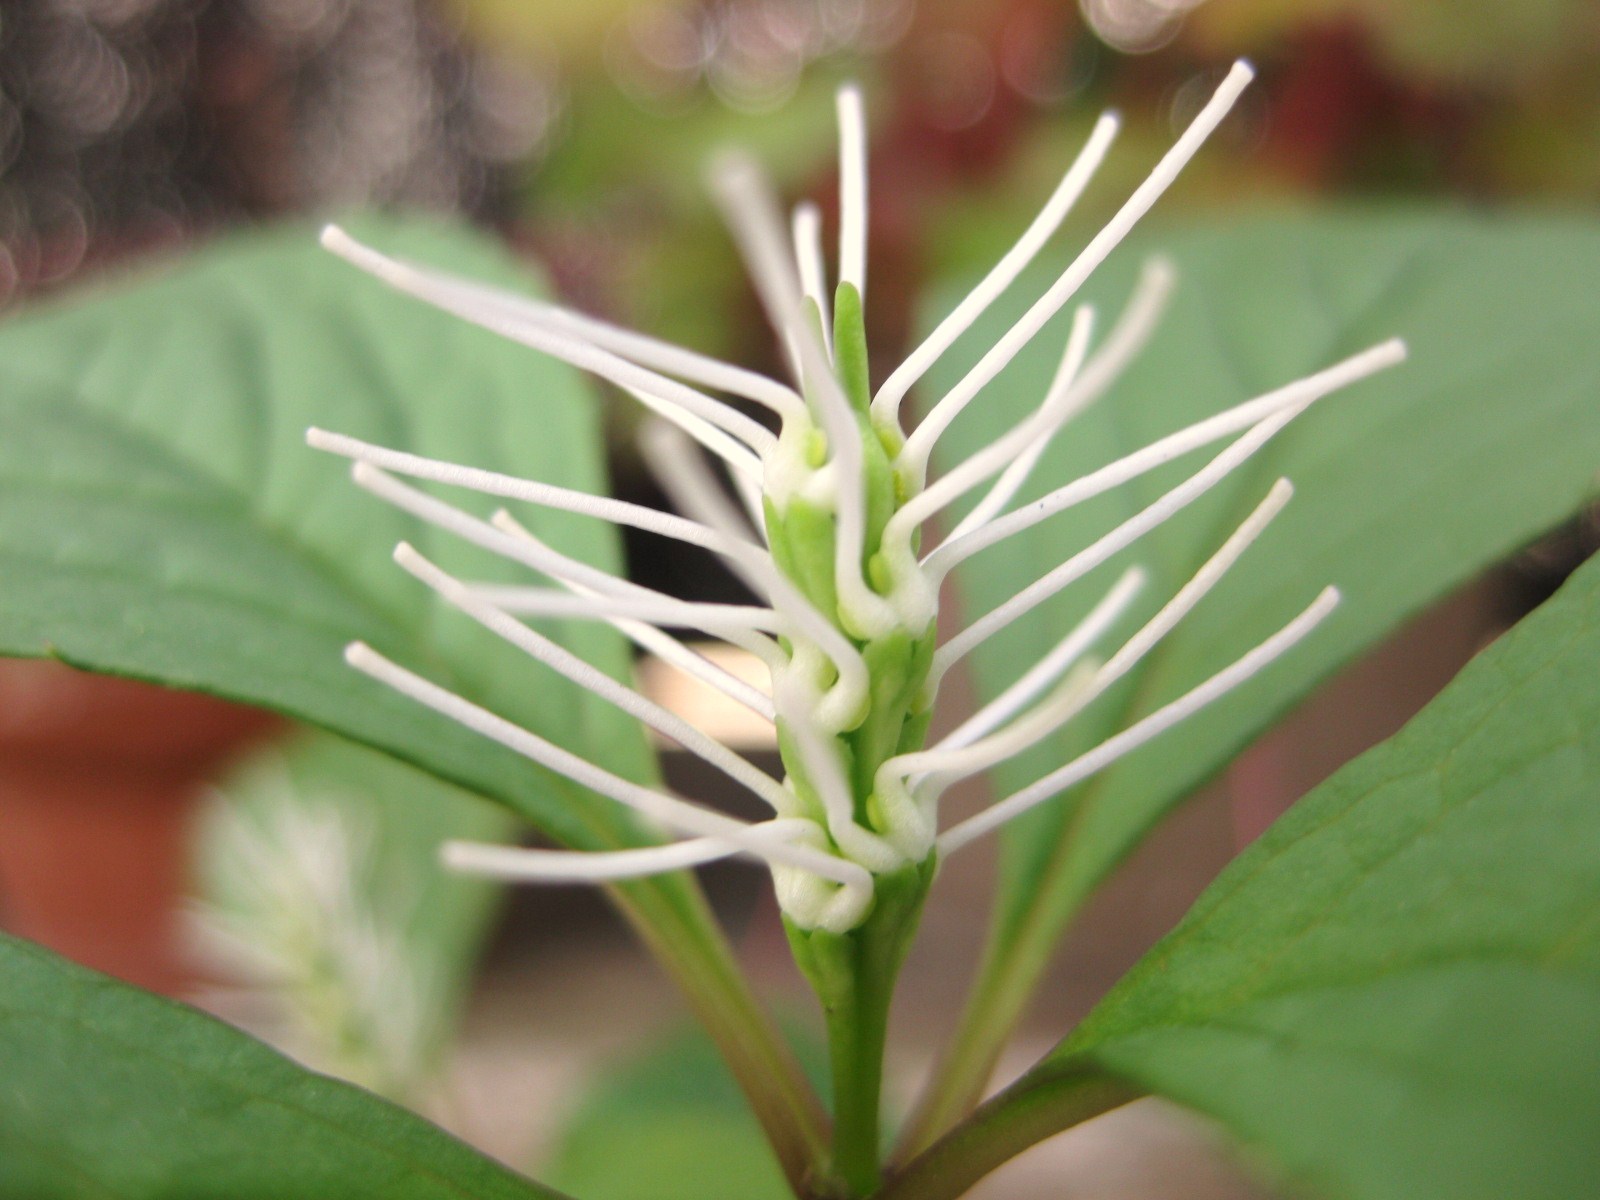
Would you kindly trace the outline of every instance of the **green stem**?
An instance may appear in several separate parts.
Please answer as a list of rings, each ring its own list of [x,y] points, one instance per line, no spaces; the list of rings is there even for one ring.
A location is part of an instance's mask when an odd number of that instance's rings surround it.
[[[878,1187],[882,1069],[893,980],[884,980],[858,952],[845,1005],[829,1013],[828,1028],[834,1087],[833,1169],[851,1196],[865,1196]]]
[[[834,1095],[832,1178],[820,1193],[855,1198],[873,1194],[881,1180],[880,1129],[882,1072],[890,1006],[898,973],[915,930],[935,866],[932,861],[876,879],[874,909],[862,926],[843,935],[787,927],[795,959],[817,993],[827,1024]]]
[[[956,1200],[987,1174],[1017,1154],[1062,1131],[1140,1097],[1140,1091],[1090,1068],[1034,1071],[992,1099],[900,1170],[872,1200]]]
[[[666,876],[613,888],[613,896],[641,939],[676,983],[716,1044],[747,1098],[796,1196],[810,1195],[817,1179],[824,1174],[830,1151],[825,1113],[791,1048],[756,998],[694,880],[678,876]]]

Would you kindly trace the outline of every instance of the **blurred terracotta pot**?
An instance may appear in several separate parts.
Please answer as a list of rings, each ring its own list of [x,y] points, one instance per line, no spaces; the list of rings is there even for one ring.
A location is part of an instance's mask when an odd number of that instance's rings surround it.
[[[273,732],[280,722],[266,714],[206,696],[80,672],[51,661],[0,660],[0,926],[94,968],[157,991],[180,992],[190,979],[177,944],[177,912],[184,889],[189,818],[204,785],[226,759]]]

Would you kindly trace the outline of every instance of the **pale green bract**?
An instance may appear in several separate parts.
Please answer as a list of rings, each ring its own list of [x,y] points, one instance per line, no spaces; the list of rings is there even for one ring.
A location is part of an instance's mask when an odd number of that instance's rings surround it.
[[[770,818],[748,823],[589,763],[357,644],[346,655],[356,669],[658,823],[661,846],[593,853],[453,843],[446,860],[461,870],[523,881],[618,880],[744,855],[767,864],[806,972],[827,991],[829,936],[858,932],[875,912],[887,928],[883,970],[891,976],[938,860],[1097,772],[1259,672],[1310,632],[1338,600],[1330,586],[1274,636],[1189,692],[967,821],[940,829],[939,797],[956,780],[982,772],[1047,738],[1126,675],[1207,593],[1288,501],[1293,488],[1280,479],[1189,582],[1115,648],[1096,655],[1145,582],[1137,566],[1114,581],[1086,618],[994,700],[932,746],[923,744],[943,675],[990,635],[1118,554],[1220,482],[1317,400],[1404,358],[1399,342],[1387,342],[1175,433],[1019,508],[1010,507],[1051,437],[1108,389],[1151,334],[1175,279],[1164,261],[1150,262],[1125,310],[1098,340],[1093,310],[1078,308],[1054,380],[1030,416],[931,483],[926,468],[938,436],[1056,314],[1170,184],[1250,81],[1242,62],[1120,211],[1018,322],[908,431],[901,403],[922,375],[1018,276],[1054,233],[1111,145],[1118,121],[1105,115],[1039,216],[973,291],[872,393],[865,340],[866,156],[861,97],[852,87],[839,93],[841,212],[837,281],[830,297],[817,209],[802,204],[787,225],[758,168],[735,154],[718,161],[711,180],[792,372],[788,384],[581,315],[388,258],[330,227],[324,244],[395,287],[614,383],[655,413],[643,448],[680,515],[418,456],[312,429],[311,445],[352,458],[358,484],[410,513],[524,565],[556,586],[494,586],[453,578],[404,544],[395,559],[442,598],[548,668],[576,681],[718,768],[771,806]],[[401,481],[401,475],[578,513],[700,546],[722,557],[758,598],[754,604],[688,603],[598,570],[546,546],[502,509],[483,519]],[[1198,449],[1225,440],[1224,448],[1180,484],[941,644],[936,634],[940,586],[950,571],[1015,533]],[[776,780],[705,733],[558,646],[526,621],[543,617],[606,620],[646,649],[775,723],[786,776]],[[689,628],[749,651],[768,668],[770,689],[751,688],[667,631]],[[920,545],[931,518],[985,484],[980,502],[930,551]],[[718,458],[733,486],[730,494],[704,452]]]

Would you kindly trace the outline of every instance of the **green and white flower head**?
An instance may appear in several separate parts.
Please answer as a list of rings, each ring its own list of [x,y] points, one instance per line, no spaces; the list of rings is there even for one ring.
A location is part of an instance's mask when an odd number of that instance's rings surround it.
[[[446,861],[463,870],[522,880],[618,880],[744,855],[769,865],[784,914],[797,930],[844,934],[864,922],[888,878],[927,878],[937,861],[1094,774],[1248,679],[1307,635],[1338,602],[1331,586],[1276,634],[1199,686],[969,820],[941,829],[939,797],[955,781],[986,770],[1052,735],[1133,668],[1206,594],[1289,500],[1291,485],[1280,479],[1203,567],[1138,630],[1100,658],[1090,657],[1146,583],[1143,571],[1130,568],[1044,658],[937,744],[923,745],[944,673],[986,639],[1134,543],[1229,475],[1318,399],[1404,358],[1404,346],[1392,340],[1177,432],[1021,507],[1011,506],[1052,437],[1109,388],[1151,335],[1175,281],[1168,263],[1150,262],[1125,310],[1099,339],[1093,310],[1078,306],[1052,383],[1031,413],[989,445],[930,482],[929,457],[944,430],[1071,299],[1163,192],[1228,112],[1253,72],[1240,62],[1145,181],[1015,325],[908,430],[903,402],[912,387],[1034,259],[1082,193],[1118,131],[1116,116],[1104,115],[1038,217],[966,298],[871,392],[865,350],[867,185],[863,104],[854,87],[840,90],[840,247],[831,291],[816,208],[801,204],[787,221],[757,165],[732,153],[715,163],[711,181],[789,366],[790,381],[775,380],[564,309],[395,261],[328,228],[325,245],[397,288],[613,383],[658,415],[644,439],[648,458],[681,515],[309,431],[311,445],[352,458],[357,483],[418,517],[528,567],[550,586],[486,586],[452,577],[403,544],[396,560],[450,603],[547,667],[577,682],[718,768],[770,805],[772,816],[752,824],[611,773],[449,692],[359,644],[346,655],[356,669],[654,821],[669,838],[659,847],[591,853],[452,843]],[[411,487],[401,475],[580,514],[699,546],[720,555],[760,599],[752,605],[686,603],[558,554],[502,510],[486,521]],[[1191,452],[1224,441],[1224,448],[1185,480],[941,644],[935,632],[941,586],[953,569],[1022,530]],[[693,726],[572,655],[524,621],[549,616],[606,620],[644,648],[775,722],[786,776],[776,780]],[[665,631],[689,627],[752,652],[768,667],[770,689],[749,687]],[[987,484],[979,503],[931,550],[920,545],[932,517]],[[731,500],[704,455],[721,459],[738,495]],[[766,409],[775,431],[719,396]]]

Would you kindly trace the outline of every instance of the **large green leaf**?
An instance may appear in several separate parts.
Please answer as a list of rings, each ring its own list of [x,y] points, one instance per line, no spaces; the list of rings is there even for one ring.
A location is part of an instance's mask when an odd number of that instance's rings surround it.
[[[593,820],[615,820],[574,789],[376,685],[343,665],[342,645],[358,638],[451,683],[555,740],[645,772],[645,750],[636,723],[525,661],[441,606],[387,559],[403,537],[450,567],[475,575],[505,574],[507,567],[386,507],[352,486],[343,462],[304,446],[304,429],[312,423],[426,453],[587,489],[603,487],[593,404],[569,369],[395,294],[320,249],[310,228],[230,240],[167,271],[8,322],[0,331],[0,652],[58,657],[72,664],[225,695],[301,717],[393,752],[504,801],[566,841],[594,841]],[[493,280],[530,284],[477,237],[423,223],[378,225],[369,232],[390,249]],[[616,545],[596,524],[545,512],[527,514],[556,545],[602,565],[615,563]],[[617,671],[626,661],[619,641],[601,627],[570,624],[566,642]]]
[[[1266,216],[1154,238],[1120,251],[1085,295],[1115,314],[1145,251],[1158,247],[1177,261],[1180,289],[1154,341],[1109,395],[1067,429],[1037,470],[1033,490],[1039,493],[1190,422],[1396,334],[1410,342],[1410,362],[1326,401],[1280,437],[1243,472],[1097,575],[1102,587],[1130,560],[1151,568],[1150,608],[1172,592],[1282,473],[1298,487],[1289,509],[1217,590],[1162,646],[1131,685],[1099,704],[1073,730],[994,777],[1001,795],[1199,681],[1275,629],[1328,582],[1342,586],[1346,602],[1290,659],[1107,774],[1013,826],[1005,842],[995,946],[969,1023],[969,1095],[1071,914],[1152,825],[1313,684],[1430,602],[1555,524],[1593,494],[1600,455],[1600,350],[1591,334],[1600,321],[1600,228],[1554,216],[1492,219],[1420,213]],[[1194,456],[973,559],[960,584],[970,613],[986,611],[1204,461]],[[945,461],[988,441],[1040,399],[1065,332],[1059,320],[979,400],[951,432]],[[1100,591],[1093,577],[982,648],[975,667],[982,692],[992,695],[1042,652]],[[932,395],[996,337],[1027,295],[985,321],[937,371]]]
[[[1595,559],[1538,612],[1480,656],[1411,724],[1313,791],[1221,876],[1181,925],[1149,954],[1061,1047],[983,1112],[959,1159],[969,1169],[1020,1120],[1045,1133],[1041,1112],[1069,1112],[1106,1077],[1163,1094],[1213,1116],[1310,1194],[1346,1200],[1570,1200],[1600,1194],[1600,655],[1600,559]]]
[[[424,1100],[445,1051],[495,908],[496,886],[444,870],[439,849],[448,838],[503,839],[511,834],[508,814],[390,757],[309,729],[249,756],[215,786],[202,814],[196,848],[197,928],[218,967],[253,985],[282,1025],[287,1045],[303,1062],[413,1106]]]
[[[71,964],[39,948],[0,934],[0,976],[7,986],[0,1007],[0,1196],[22,1200],[74,1200],[79,1197],[163,1200],[300,1200],[307,1197],[369,1197],[373,1200],[521,1200],[558,1194],[514,1175],[421,1119],[350,1085],[308,1072],[260,1043],[201,1013]]]

